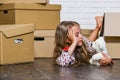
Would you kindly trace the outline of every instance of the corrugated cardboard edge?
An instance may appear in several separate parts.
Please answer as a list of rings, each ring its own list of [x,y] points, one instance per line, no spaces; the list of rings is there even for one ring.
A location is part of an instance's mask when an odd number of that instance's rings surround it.
[[[3,51],[2,47],[3,49],[2,44],[3,43],[1,39],[0,46],[1,49],[0,50],[0,64],[3,62],[3,57],[2,56],[4,55],[2,54],[1,53],[3,53]],[[0,38],[2,38],[2,33],[0,33]]]
[[[5,36],[9,38],[10,37],[11,37],[19,35],[27,33],[34,32],[35,29],[34,24],[15,24],[11,25],[0,25],[0,30]]]

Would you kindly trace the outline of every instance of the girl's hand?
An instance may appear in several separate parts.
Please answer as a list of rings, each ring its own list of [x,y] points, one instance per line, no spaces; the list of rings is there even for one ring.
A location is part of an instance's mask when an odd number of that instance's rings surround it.
[[[72,55],[74,51],[77,44],[77,40],[75,36],[74,32],[70,27],[68,30],[68,35],[67,33],[68,38],[68,42],[71,43],[70,48],[69,46],[68,52],[71,56]]]
[[[105,56],[101,59],[100,60],[100,64],[103,65],[109,65],[107,64],[111,63],[112,59],[105,54],[102,55]]]
[[[68,35],[67,35],[70,42],[71,43],[76,43],[77,45],[77,40],[75,36],[74,32],[70,27],[68,30]]]

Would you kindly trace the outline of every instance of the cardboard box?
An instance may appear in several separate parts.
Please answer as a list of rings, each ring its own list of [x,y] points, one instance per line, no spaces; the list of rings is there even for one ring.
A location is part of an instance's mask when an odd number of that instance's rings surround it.
[[[120,19],[120,13],[105,13],[104,20],[104,30],[103,28],[104,32],[104,35],[107,46],[108,52],[111,57],[116,59],[120,59],[120,53],[119,55],[120,49],[120,30],[119,32],[120,28],[119,25],[120,27],[120,21],[119,23]]]
[[[34,47],[35,53],[34,54],[35,58],[48,57],[53,57],[54,49],[55,45],[54,44],[55,34],[55,30],[35,30],[34,35],[35,36],[34,39]],[[84,36],[88,37],[92,30],[83,29],[81,30]]]
[[[54,45],[55,34],[55,30],[35,30],[34,35],[35,36],[34,39],[34,47],[35,53],[34,54],[35,58],[46,57],[53,57]]]
[[[49,2],[49,0],[0,0],[0,4],[13,3],[40,3],[45,4]]]
[[[32,62],[34,61],[34,36],[33,31],[34,33],[34,25],[32,24],[20,24],[16,25],[0,25],[0,65],[9,64],[17,63]]]
[[[0,24],[27,24],[31,23],[32,25],[32,23],[36,25],[35,28],[36,29],[56,29],[56,26],[59,24],[60,20],[60,11],[61,7],[60,5],[52,4],[43,5],[37,4],[29,4],[21,3],[17,3],[15,4],[8,4],[0,5]]]

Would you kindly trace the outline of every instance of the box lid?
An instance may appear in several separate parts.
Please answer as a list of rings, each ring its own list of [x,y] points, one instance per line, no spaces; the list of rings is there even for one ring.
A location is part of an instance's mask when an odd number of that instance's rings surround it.
[[[0,32],[1,32],[7,37],[11,37],[23,34],[31,32],[35,31],[34,30],[34,24],[12,24],[14,25],[10,24],[12,25],[0,25]]]
[[[48,3],[48,0],[0,0],[0,4],[13,3],[40,3],[44,4]]]
[[[13,9],[22,10],[20,9],[25,10],[29,10],[27,9],[32,10],[60,10],[61,9],[61,5],[55,4],[45,4],[47,5],[36,4],[28,3],[30,4],[26,3],[11,3],[7,4],[1,4],[0,6],[0,10],[9,10]]]

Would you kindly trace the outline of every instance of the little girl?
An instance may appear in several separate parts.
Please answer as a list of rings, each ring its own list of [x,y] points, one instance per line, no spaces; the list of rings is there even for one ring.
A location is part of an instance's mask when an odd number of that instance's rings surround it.
[[[97,53],[95,49],[92,46],[92,42],[96,40],[97,36],[98,33],[102,25],[98,22],[100,21],[95,21],[97,22],[97,26],[93,32],[91,34],[89,38],[89,39],[82,35],[81,31],[80,30],[80,26],[77,22],[73,21],[64,21],[60,23],[57,27],[55,35],[55,47],[54,49],[55,61],[58,65],[63,66],[72,66],[81,64],[86,63],[90,63],[90,59],[91,59],[93,55]],[[111,63],[111,58],[106,56],[102,58],[99,61],[100,65],[107,65]],[[98,20],[99,16],[98,18],[95,19]]]

